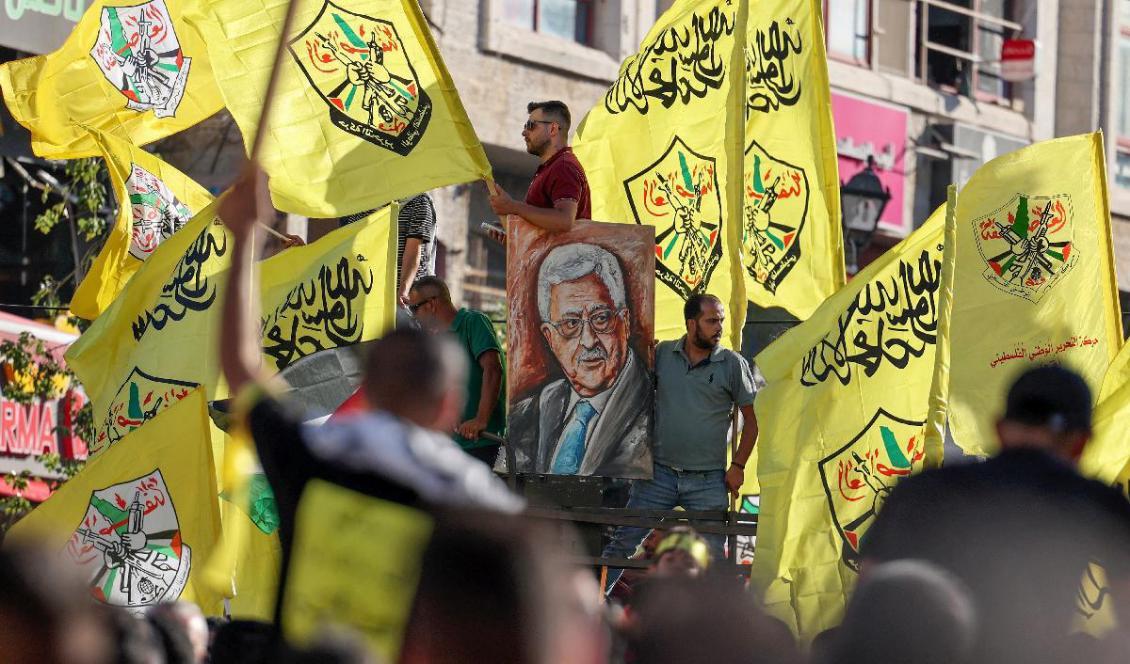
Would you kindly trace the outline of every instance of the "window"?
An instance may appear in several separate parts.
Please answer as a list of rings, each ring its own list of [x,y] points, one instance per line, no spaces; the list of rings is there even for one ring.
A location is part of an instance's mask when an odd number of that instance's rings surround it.
[[[504,17],[507,22],[538,32],[552,35],[587,45],[593,45],[593,0],[503,0],[502,4]]]
[[[1004,18],[1011,14],[1011,0],[919,0],[919,12],[917,65],[919,80],[929,85],[990,101],[1010,101],[1012,93],[1011,85],[1000,78],[1000,54],[1003,41],[1019,34],[1023,26]]]
[[[1130,0],[1121,0],[1120,4],[1121,8],[1121,22],[1125,25],[1130,25]]]
[[[829,55],[846,59],[862,64],[869,64],[870,56],[871,22],[871,0],[825,0],[824,10],[827,48]]]

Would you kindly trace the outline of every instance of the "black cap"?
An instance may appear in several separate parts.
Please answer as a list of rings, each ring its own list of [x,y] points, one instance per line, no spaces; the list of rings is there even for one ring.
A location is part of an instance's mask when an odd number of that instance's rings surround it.
[[[1091,427],[1092,401],[1091,390],[1081,376],[1073,371],[1057,366],[1041,366],[1027,371],[1019,376],[1008,391],[1004,419],[1032,426],[1048,427],[1058,432],[1079,431],[1089,431]]]

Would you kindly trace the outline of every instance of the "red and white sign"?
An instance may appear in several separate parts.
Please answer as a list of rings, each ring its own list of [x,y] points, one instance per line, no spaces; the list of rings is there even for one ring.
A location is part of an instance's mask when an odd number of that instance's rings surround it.
[[[1027,39],[1008,39],[1003,42],[1001,54],[1001,78],[1006,81],[1015,82],[1031,80],[1035,77],[1035,66],[1036,44],[1035,40]]]
[[[49,485],[42,478],[52,476],[38,459],[45,454],[58,454],[65,460],[87,458],[88,452],[85,441],[72,433],[75,417],[87,399],[81,388],[70,389],[60,398],[46,400],[34,399],[31,403],[23,404],[8,397],[0,387],[0,476],[13,472],[30,471],[33,476],[23,496],[37,502],[44,500],[50,493]],[[76,335],[61,331],[53,327],[0,311],[0,340],[16,340],[22,332],[28,332],[46,343],[48,353],[60,361],[67,346],[76,339]],[[0,496],[13,495],[15,491],[5,480],[0,479]]]

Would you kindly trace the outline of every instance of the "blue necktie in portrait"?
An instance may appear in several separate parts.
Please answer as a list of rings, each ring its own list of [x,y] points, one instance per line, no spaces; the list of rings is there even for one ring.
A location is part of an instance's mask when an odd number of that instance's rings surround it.
[[[562,442],[551,469],[554,474],[576,474],[584,457],[586,437],[589,423],[596,414],[596,410],[588,401],[582,400],[575,405],[569,422],[565,428]]]

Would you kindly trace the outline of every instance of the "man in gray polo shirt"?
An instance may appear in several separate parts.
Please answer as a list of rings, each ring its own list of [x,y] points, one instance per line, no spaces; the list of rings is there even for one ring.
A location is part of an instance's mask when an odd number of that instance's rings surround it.
[[[688,299],[684,308],[687,334],[679,340],[661,342],[656,349],[655,368],[656,378],[654,472],[653,479],[633,483],[627,507],[631,509],[673,509],[678,506],[688,510],[726,510],[729,504],[727,493],[737,494],[744,479],[744,468],[754,446],[757,430],[753,407],[755,387],[751,367],[738,353],[720,346],[725,320],[724,306],[716,296],[697,293]],[[648,532],[647,528],[619,527],[603,553],[604,557],[626,557],[632,554]],[[746,425],[741,434],[739,446],[728,468],[726,464],[726,446],[735,404],[739,408]],[[724,538],[720,535],[705,535],[715,559],[722,559]],[[619,576],[620,570],[608,578],[611,586]]]

